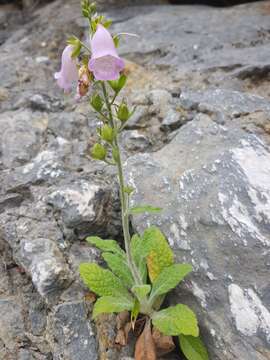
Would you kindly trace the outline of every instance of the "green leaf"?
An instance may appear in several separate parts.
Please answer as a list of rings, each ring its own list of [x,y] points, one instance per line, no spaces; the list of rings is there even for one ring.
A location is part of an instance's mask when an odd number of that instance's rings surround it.
[[[71,45],[72,45],[72,55],[71,53],[72,58],[75,58],[79,56],[80,54],[82,44],[80,40],[76,37],[75,36],[71,36],[67,41],[68,44]]]
[[[128,288],[130,288],[134,285],[134,281],[130,270],[124,258],[120,255],[107,252],[102,254],[102,256],[114,274],[119,277]]]
[[[114,44],[117,49],[119,46],[120,39],[119,36],[115,35],[113,38]]]
[[[164,268],[158,276],[153,283],[153,286],[150,298],[153,299],[157,296],[164,294],[165,294],[172,289],[176,287],[179,282],[189,273],[192,271],[192,266],[188,264],[174,264],[170,266],[165,268]]]
[[[199,334],[199,330],[196,316],[192,310],[187,306],[182,304],[178,304],[178,305],[167,308],[167,309],[156,312],[152,315],[152,321],[155,326],[165,335],[176,336],[182,334],[187,335],[191,335],[197,337]]]
[[[207,350],[202,341],[199,337],[180,335],[179,338],[180,345],[181,349],[185,356],[188,360],[209,360],[208,354]]]
[[[153,213],[157,213],[161,211],[163,209],[159,207],[155,207],[148,205],[142,205],[144,206],[140,206],[132,207],[129,211],[129,213],[134,215],[137,214],[146,213],[144,212]]]
[[[148,295],[151,290],[151,286],[149,285],[134,285],[131,290],[137,296],[138,300],[146,298],[147,293]]]
[[[125,188],[124,186],[124,192],[128,194],[129,195],[130,195],[136,190],[134,188],[130,186],[126,186]]]
[[[142,238],[145,249],[147,252],[147,264],[149,276],[151,281],[153,282],[165,267],[172,265],[174,261],[174,256],[172,251],[166,239],[160,230],[157,227],[153,226],[145,230]]]
[[[140,312],[140,304],[138,300],[139,299],[135,299],[134,305],[131,312],[131,322],[133,330],[134,330],[135,324],[135,323]]]
[[[149,252],[149,248],[148,250],[145,245],[144,247],[143,239],[137,234],[136,234],[132,236],[131,243],[131,255],[133,259],[133,260],[138,268],[143,282],[145,282],[147,277],[146,257]]]
[[[106,20],[103,24],[104,27],[108,29],[112,24],[112,20]]]
[[[99,298],[96,302],[93,309],[93,318],[95,319],[99,314],[104,313],[117,313],[126,310],[132,310],[134,306],[134,300],[132,299],[128,299],[124,297],[118,297],[120,296],[115,297],[111,296],[104,296],[100,298]]]
[[[92,245],[103,251],[111,252],[117,254],[122,255],[120,256],[125,257],[125,252],[123,251],[115,240],[104,240],[99,237],[96,236],[86,237],[86,241]]]
[[[119,278],[114,275],[111,271],[104,269],[98,265],[94,263],[81,263],[80,266],[80,274],[84,282],[89,288],[90,290],[94,292],[100,296],[123,296],[130,300],[130,296],[131,297],[128,291],[122,284]]]

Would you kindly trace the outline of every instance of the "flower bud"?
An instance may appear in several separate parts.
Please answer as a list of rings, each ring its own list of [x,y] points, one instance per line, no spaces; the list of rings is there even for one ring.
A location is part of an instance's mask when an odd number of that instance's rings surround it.
[[[111,127],[106,124],[101,128],[100,134],[101,138],[109,143],[113,143],[112,142],[114,138],[114,131]]]
[[[100,112],[103,106],[104,102],[100,95],[98,94],[94,94],[91,99],[90,102],[91,106],[98,112]]]
[[[126,104],[126,103],[123,102],[119,107],[117,112],[117,116],[120,121],[125,122],[129,119],[129,110]]]
[[[91,157],[97,160],[104,160],[106,158],[107,152],[106,148],[102,145],[98,143],[97,143],[92,147],[91,152]]]
[[[127,79],[126,75],[122,74],[121,74],[118,80],[115,80],[109,81],[109,84],[114,91],[118,94],[125,85],[127,80]]]

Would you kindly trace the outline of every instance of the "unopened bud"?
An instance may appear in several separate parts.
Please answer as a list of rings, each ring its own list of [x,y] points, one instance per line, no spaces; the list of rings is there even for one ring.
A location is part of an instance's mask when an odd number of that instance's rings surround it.
[[[100,112],[103,106],[104,102],[100,95],[98,94],[94,94],[91,99],[90,102],[91,106],[98,112]]]
[[[119,107],[117,112],[117,116],[120,121],[125,122],[129,119],[129,110],[126,104],[123,101]]]
[[[106,148],[102,145],[98,143],[97,143],[92,147],[91,152],[92,159],[93,158],[99,160],[104,160],[106,158],[107,152]]]
[[[114,131],[109,125],[105,124],[101,129],[100,134],[102,139],[110,143],[112,143],[112,142],[114,138]]]

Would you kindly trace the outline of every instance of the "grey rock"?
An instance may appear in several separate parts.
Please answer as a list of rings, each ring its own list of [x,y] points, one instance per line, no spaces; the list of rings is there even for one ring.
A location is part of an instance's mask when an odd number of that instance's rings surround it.
[[[181,113],[174,110],[170,109],[163,120],[161,124],[161,129],[166,131],[171,130],[175,130],[180,127],[183,123],[183,119]]]
[[[205,91],[193,91],[187,90],[182,92],[180,96],[180,105],[187,109],[198,110],[196,111],[207,113],[215,113],[220,115],[229,119],[235,118],[248,113],[259,111],[263,111],[269,114],[270,108],[270,103],[268,99],[262,97],[241,92],[222,89],[209,89]]]
[[[99,258],[100,252],[97,248],[90,246],[90,244],[86,243],[77,242],[73,244],[72,245],[69,252],[69,260],[71,264],[71,266],[75,273],[79,271],[78,270],[80,263],[85,262],[98,262],[100,258],[100,256]]]
[[[97,346],[94,334],[93,326],[89,320],[87,310],[83,302],[69,302],[56,306],[50,317],[50,331],[53,350],[53,358],[56,360],[80,360],[84,359],[93,360],[98,360]]]
[[[147,149],[150,145],[151,144],[148,138],[142,133],[141,133],[137,130],[128,130],[123,133],[122,140],[124,146],[127,150],[132,151],[143,151]]]
[[[109,233],[113,236],[119,233],[119,225],[120,225],[118,217],[119,212],[119,208],[117,192],[110,187],[103,181],[86,181],[82,180],[75,183],[62,186],[51,192],[48,197],[48,203],[52,205],[55,210],[60,211],[62,221],[67,228],[75,229],[78,236],[84,239],[88,234],[101,234],[105,235]]]
[[[21,304],[19,303],[17,299],[12,297],[13,298],[0,298],[0,338],[3,342],[6,348],[10,350],[15,350],[17,346],[16,346],[18,342],[22,342],[25,336],[24,332],[25,330],[24,321]]]
[[[60,290],[66,287],[71,281],[68,267],[62,254],[53,241],[45,238],[37,238],[39,239],[23,240],[21,243],[21,250],[19,257],[23,265],[31,275],[32,280],[40,294],[44,296]]]
[[[50,355],[43,354],[39,352],[27,349],[20,349],[18,353],[14,359],[15,360],[48,360],[50,359]],[[13,360],[13,359],[9,358],[11,360]]]
[[[20,99],[18,104],[17,102],[17,106],[27,105],[32,109],[36,111],[58,112],[59,112],[60,109],[64,109],[64,105],[62,101],[56,98],[53,98],[47,95],[43,94],[33,94],[29,100],[29,95],[28,95],[25,100],[24,98],[21,99],[22,103],[20,103]]]
[[[23,199],[22,194],[10,193],[8,194],[0,196],[0,212],[7,208],[15,206],[19,206]]]
[[[266,47],[268,36],[265,30],[268,26],[267,19],[260,4],[245,5],[223,9],[200,7],[197,12],[196,21],[194,21],[194,6],[157,6],[125,9],[125,13],[129,15],[125,22],[117,23],[114,27],[116,32],[125,28],[140,35],[140,42],[135,39],[128,39],[121,47],[121,53],[130,56],[139,63],[149,63],[167,66],[177,66],[179,70],[197,70],[214,69],[218,67],[230,70],[234,70],[236,66],[240,67],[252,64],[269,64]],[[233,22],[228,27],[228,20],[239,14],[243,15],[237,22]],[[121,16],[120,11],[114,13],[115,19]],[[260,24],[261,36],[258,29],[252,24]]]
[[[33,158],[31,162],[29,162],[21,168],[17,168],[18,181],[21,177],[29,183],[38,183],[46,181],[54,180],[65,176],[66,174],[65,167],[62,161],[58,157],[55,151],[51,150],[45,150],[38,153],[38,155]]]
[[[169,108],[172,101],[172,97],[170,93],[166,90],[162,89],[156,89],[151,91],[150,90],[148,97],[150,103],[158,115],[159,114],[162,118],[163,117],[167,114],[166,113]]]
[[[141,105],[140,105],[136,107],[136,111],[128,121],[128,122],[125,128],[128,129],[135,129],[142,128],[147,126],[147,120],[148,120],[150,116],[149,112],[148,107]]]
[[[25,163],[34,157],[38,152],[40,150],[42,138],[47,126],[46,116],[45,118],[39,115],[33,116],[29,111],[23,111],[19,112],[11,112],[0,114],[0,122],[2,130],[0,135],[2,158],[3,164],[7,167],[11,167],[18,166]]]
[[[172,142],[156,153],[150,154],[136,155],[128,160],[126,172],[129,183],[136,187],[136,192],[133,197],[133,203],[145,203],[163,207],[162,217],[145,215],[133,218],[133,227],[141,233],[145,225],[154,224],[160,226],[168,238],[178,261],[192,263],[194,272],[182,289],[178,288],[171,300],[172,302],[185,301],[194,306],[199,314],[203,334],[213,358],[224,359],[267,359],[267,350],[270,339],[270,314],[269,289],[266,270],[269,266],[270,228],[270,218],[269,214],[270,194],[269,180],[270,176],[270,149],[255,135],[246,133],[234,124],[226,127],[215,124],[206,116],[197,118],[182,127]]]
[[[47,317],[46,310],[47,310],[41,298],[38,294],[34,294],[32,297],[31,301],[29,304],[29,318],[31,326],[31,333],[36,336],[39,336],[43,334],[46,328],[47,322]]]

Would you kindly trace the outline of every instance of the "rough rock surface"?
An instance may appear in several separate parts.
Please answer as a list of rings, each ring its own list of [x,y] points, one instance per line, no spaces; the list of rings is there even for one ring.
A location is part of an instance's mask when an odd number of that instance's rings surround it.
[[[220,126],[205,114],[199,114],[193,121],[183,127],[171,143],[158,152],[148,155],[137,155],[129,159],[128,166],[129,182],[136,186],[137,192],[134,198],[134,202],[162,205],[164,210],[161,217],[141,216],[133,220],[136,230],[142,231],[145,223],[153,223],[161,226],[175,252],[177,260],[192,263],[194,268],[194,274],[186,284],[186,288],[178,290],[171,301],[176,301],[183,291],[185,300],[189,302],[188,292],[193,294],[202,310],[201,324],[205,338],[212,338],[211,352],[218,358],[225,359],[263,359],[262,351],[269,346],[270,336],[269,288],[268,279],[270,237],[269,233],[270,219],[269,207],[270,201],[270,191],[268,183],[270,175],[270,151],[257,136],[245,132],[234,125]]]
[[[162,217],[146,217],[147,224],[158,223],[168,236],[178,260],[192,262],[195,271],[184,284],[171,295],[170,302],[186,302],[199,313],[202,332],[213,359],[267,360],[270,355],[269,283],[270,173],[269,136],[270,132],[269,77],[269,20],[270,8],[266,1],[222,9],[199,6],[178,6],[166,5],[122,7],[116,11],[112,8],[108,14],[115,22],[113,32],[134,32],[140,35],[140,39],[127,38],[123,40],[120,50],[127,60],[127,69],[130,74],[126,94],[138,108],[122,138],[122,146],[129,159],[126,169],[127,177],[138,190],[133,200],[164,206]],[[78,267],[81,261],[100,261],[98,252],[83,242],[84,236],[96,234],[121,240],[118,195],[114,171],[89,159],[89,149],[95,140],[95,119],[86,102],[76,104],[73,98],[63,95],[56,86],[52,74],[59,69],[59,57],[69,31],[82,38],[86,33],[85,24],[80,15],[79,2],[58,0],[40,7],[36,6],[28,15],[10,6],[0,5],[0,68],[1,72],[0,105],[0,360],[52,360],[125,359],[133,354],[132,347],[120,350],[114,346],[115,326],[114,316],[106,317],[96,326],[91,322],[92,303],[78,276]],[[144,228],[140,218],[135,218],[132,226],[140,231]]]

